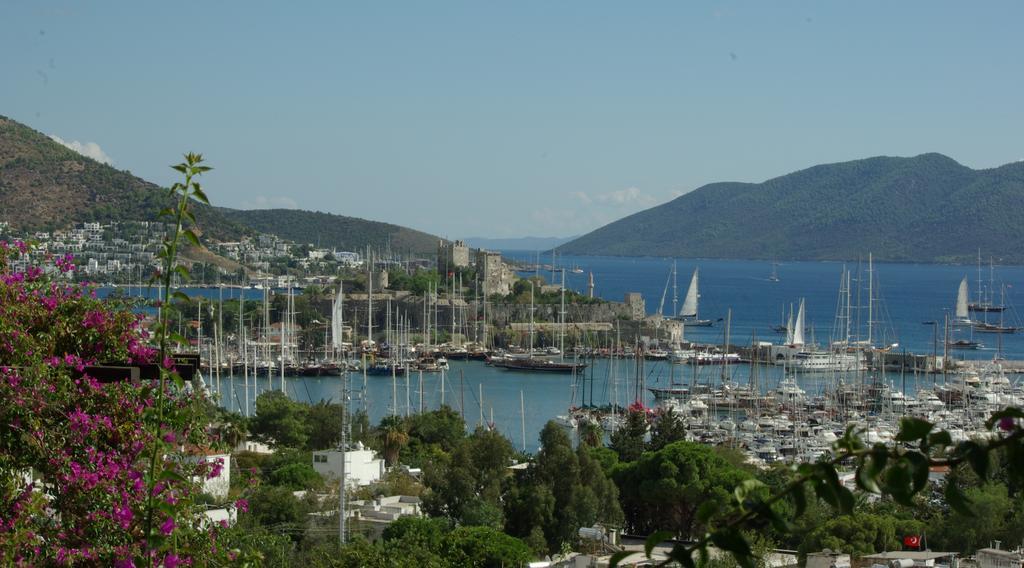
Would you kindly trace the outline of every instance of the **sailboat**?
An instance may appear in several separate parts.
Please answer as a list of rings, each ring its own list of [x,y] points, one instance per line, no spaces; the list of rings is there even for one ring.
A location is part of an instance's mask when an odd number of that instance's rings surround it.
[[[805,329],[806,321],[805,300],[801,298],[795,322],[787,334],[787,344],[796,351],[791,360],[779,363],[785,363],[792,369],[804,372],[846,372],[862,370],[864,366],[864,357],[858,352],[850,352],[844,349],[820,349],[807,343],[805,339]]]
[[[1019,329],[1014,326],[1005,326],[1003,320],[1003,312],[1000,311],[1000,319],[999,324],[986,322],[975,322],[974,329],[979,332],[990,333],[1016,333]],[[1005,287],[1002,293],[1005,297]]]
[[[698,304],[700,295],[699,292],[699,268],[695,268],[690,284],[681,309],[678,315],[678,319],[688,326],[705,327],[711,326],[713,322],[710,320],[703,320],[699,318],[699,313]]]
[[[953,325],[974,325],[975,322],[971,320],[969,316],[968,297],[969,292],[968,289],[967,276],[965,275],[959,285],[955,309],[955,317],[953,321]]]
[[[772,269],[771,273],[768,278],[768,281],[773,282],[778,282],[780,281],[777,270],[778,264],[777,262],[772,262]]]

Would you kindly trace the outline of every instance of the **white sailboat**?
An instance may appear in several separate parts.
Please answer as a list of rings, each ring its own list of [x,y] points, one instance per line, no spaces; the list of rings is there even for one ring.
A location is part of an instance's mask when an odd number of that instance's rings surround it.
[[[788,337],[791,340],[789,344],[792,348],[799,349],[788,363],[792,369],[804,372],[822,372],[833,371],[844,372],[860,370],[863,368],[863,356],[859,353],[853,353],[839,349],[822,350],[814,346],[807,346],[804,334],[806,322],[805,301],[801,299],[795,323]]]
[[[953,321],[954,325],[973,325],[975,322],[971,320],[969,315],[968,298],[969,293],[967,279],[965,275],[959,285],[955,309],[955,317]]]
[[[699,309],[698,305],[700,296],[699,291],[699,268],[695,268],[690,284],[681,309],[677,318],[689,326],[706,327],[713,325],[711,320],[703,320],[699,318]]]
[[[331,333],[332,341],[332,345],[335,355],[335,359],[340,358],[344,359],[344,338],[343,305],[343,283],[339,283],[338,291],[332,305]]]

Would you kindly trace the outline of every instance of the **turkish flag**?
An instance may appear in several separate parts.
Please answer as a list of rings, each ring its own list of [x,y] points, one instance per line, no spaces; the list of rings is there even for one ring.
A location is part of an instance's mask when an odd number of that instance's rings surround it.
[[[904,537],[903,542],[906,547],[920,548],[921,542],[921,537],[917,535],[909,535]]]

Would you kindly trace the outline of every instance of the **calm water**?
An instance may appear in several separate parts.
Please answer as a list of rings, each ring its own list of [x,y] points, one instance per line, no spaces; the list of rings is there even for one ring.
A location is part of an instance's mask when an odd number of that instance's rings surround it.
[[[770,282],[771,262],[679,259],[677,263],[677,305],[681,306],[694,269],[700,267],[700,315],[707,319],[724,318],[728,309],[732,309],[732,342],[747,345],[753,332],[761,340],[778,341],[771,327],[784,322],[781,314],[805,298],[807,326],[819,344],[830,342],[836,312],[843,262],[781,262],[777,268],[779,282]],[[972,302],[977,299],[977,266],[875,263],[876,296],[881,298],[881,311],[873,317],[888,344],[899,343],[898,349],[924,354],[933,352],[933,333],[937,332],[939,353],[942,348],[943,321],[946,313],[953,313],[959,281],[967,275]],[[565,273],[567,287],[585,294],[588,272],[594,272],[595,295],[622,302],[625,292],[640,292],[645,296],[648,314],[656,312],[671,269],[672,259],[567,256],[556,258],[560,266],[580,266],[584,274]],[[996,303],[1001,285],[1005,285],[1006,305],[1015,305],[1015,290],[1024,283],[1024,266],[996,266],[995,271]],[[998,334],[976,334],[975,339],[985,344],[986,349],[975,352],[957,352],[957,356],[989,360],[996,352],[1000,338]],[[710,328],[686,328],[687,339],[722,343],[723,321]],[[1002,335],[1004,357],[1010,359],[1024,359],[1024,334]],[[867,259],[859,268],[863,284],[861,322],[867,322]],[[1011,309],[1004,314],[1006,325],[1019,325],[1019,316]],[[534,262],[534,253],[511,252],[508,256]],[[672,306],[672,290],[670,282],[663,313],[669,314]],[[989,286],[989,267],[983,267],[982,285]],[[855,262],[844,265],[857,277],[858,266]],[[998,314],[988,314],[991,322],[998,323]],[[937,329],[921,322],[937,321]],[[551,272],[540,274],[551,280]],[[970,336],[957,332],[956,338]],[[854,297],[858,285],[853,281]]]
[[[479,362],[450,362],[451,369],[445,376],[444,402],[463,412],[470,428],[481,421],[491,422],[518,447],[523,445],[522,423],[525,423],[526,450],[535,451],[540,428],[552,417],[566,413],[569,406],[592,402],[599,405],[614,401],[624,404],[634,401],[638,374],[648,387],[693,380],[693,368],[648,361],[638,373],[634,362],[597,360],[587,371],[587,396],[583,401],[579,384],[571,376],[510,372],[489,367]],[[732,342],[745,345],[756,331],[759,340],[779,341],[780,336],[770,330],[781,322],[783,310],[805,298],[808,330],[820,344],[830,341],[836,309],[842,262],[781,262],[777,269],[780,282],[770,282],[771,262],[696,260],[677,261],[677,305],[681,305],[693,269],[701,267],[701,317],[712,319],[724,318],[728,309],[732,308]],[[891,264],[875,264],[877,291],[882,303],[875,315],[887,343],[899,343],[898,349],[930,354],[936,330],[941,354],[943,316],[952,311],[960,279],[967,275],[974,301],[977,275],[975,266]],[[584,274],[566,273],[569,288],[585,293],[587,272],[594,271],[596,295],[620,302],[626,292],[637,291],[645,295],[648,313],[656,312],[671,269],[671,259],[559,257],[559,265],[582,267]],[[402,414],[419,410],[421,391],[424,409],[435,409],[441,402],[441,374],[425,372],[422,379],[415,373],[406,378],[368,377],[356,374],[348,376],[354,406],[367,409],[373,423],[393,411]],[[300,401],[339,400],[342,378],[286,378],[288,395]],[[221,379],[222,404],[240,412],[246,408],[244,380],[240,378]],[[1014,305],[1014,290],[1024,282],[1024,267],[996,267],[996,287],[1005,284],[1007,304]],[[724,321],[710,328],[686,328],[687,339],[713,343],[722,341]],[[936,378],[890,375],[886,380],[912,394]],[[1024,360],[1024,334],[1002,336],[1004,357]],[[1000,336],[979,334],[975,337],[989,346],[985,350],[955,353],[959,357],[986,359],[993,357]],[[811,394],[821,391],[832,379],[826,376],[804,375],[797,380]],[[721,368],[699,368],[696,381],[712,383],[721,380]],[[747,365],[728,368],[731,379],[744,384],[750,374]],[[781,376],[780,368],[770,368],[762,387],[771,389]],[[861,267],[862,297],[866,306],[866,264]],[[672,310],[671,281],[665,300],[665,314]],[[260,392],[268,388],[268,378],[260,377],[255,388]],[[1006,313],[1007,322],[1017,323],[1015,311]],[[200,293],[214,299],[218,291],[206,289]],[[261,291],[246,291],[247,297],[260,297]],[[653,402],[648,392],[641,391],[647,405]],[[250,410],[255,400],[250,379]],[[857,278],[857,263],[847,264]],[[274,378],[272,388],[280,388],[280,378]],[[520,411],[520,392],[523,396],[525,413]],[[938,321],[938,326],[921,324],[925,321]],[[860,320],[868,320],[865,306]],[[531,252],[518,256],[529,261]],[[230,297],[237,298],[238,290],[232,290]],[[988,285],[987,268],[982,279]]]

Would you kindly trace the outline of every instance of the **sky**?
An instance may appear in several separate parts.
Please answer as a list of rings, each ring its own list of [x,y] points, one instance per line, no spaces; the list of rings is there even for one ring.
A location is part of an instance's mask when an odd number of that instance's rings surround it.
[[[170,165],[188,151],[202,152],[215,170],[206,175],[205,190],[215,204],[238,208],[297,207],[401,224],[450,238],[577,235],[716,181],[761,181],[817,164],[884,155],[907,156],[939,151],[972,168],[989,168],[1024,158],[1024,2],[890,2],[515,1],[209,2],[59,2],[4,0],[0,5],[0,114],[18,120],[89,155],[164,186],[175,181]]]

